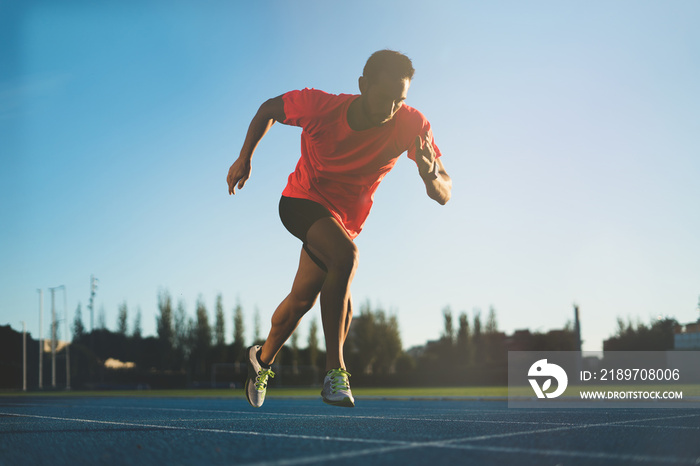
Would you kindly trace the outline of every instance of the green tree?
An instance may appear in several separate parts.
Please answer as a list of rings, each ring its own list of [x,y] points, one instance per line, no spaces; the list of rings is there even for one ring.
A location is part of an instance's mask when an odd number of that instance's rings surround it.
[[[118,311],[117,322],[117,332],[118,334],[126,336],[128,332],[128,309],[126,301],[119,305]]]
[[[160,351],[159,358],[161,368],[167,369],[171,369],[174,363],[174,356],[173,349],[174,341],[173,320],[172,301],[168,290],[162,290],[158,296],[158,303],[159,315],[156,316],[156,324],[158,339],[160,343]]]
[[[234,310],[234,314],[233,318],[234,326],[233,333],[234,331],[233,340],[233,352],[234,358],[238,361],[243,360],[245,348],[245,333],[243,309],[239,301],[238,300]]]
[[[81,304],[79,303],[76,309],[75,315],[73,323],[73,342],[78,341],[82,339],[85,334],[85,328],[82,321],[82,315]]]
[[[183,300],[179,300],[176,310],[173,316],[173,343],[176,348],[184,349],[188,338],[188,324],[186,308],[185,304]]]
[[[197,347],[206,350],[208,350],[211,345],[212,337],[207,311],[201,296],[197,303],[196,314],[196,343]]]
[[[470,330],[468,318],[466,311],[459,314],[459,326],[457,334],[457,339],[456,346],[457,354],[456,363],[466,366],[472,364],[471,355],[472,357],[471,351]]]
[[[298,373],[299,353],[298,340],[298,336],[297,332],[293,332],[290,339],[291,341],[291,351],[293,371],[294,375]]]
[[[442,337],[446,344],[450,347],[454,344],[454,329],[452,313],[451,308],[448,306],[443,309],[444,329],[443,335]]]
[[[402,352],[402,348],[398,322],[395,316],[389,316],[381,309],[372,311],[369,301],[361,306],[359,316],[355,317],[345,344],[345,353],[348,364],[361,373],[370,374],[387,374],[395,371],[395,364]]]
[[[495,308],[490,306],[486,324],[484,328],[485,352],[484,356],[487,361],[491,363],[504,364],[507,359],[507,354],[504,342],[504,334],[498,331],[498,327]]]
[[[310,323],[307,346],[309,358],[309,364],[314,367],[316,367],[318,363],[319,348],[318,331],[318,325],[315,317]]]
[[[173,316],[173,354],[174,362],[173,367],[177,369],[183,368],[189,360],[193,344],[193,330],[194,324],[190,325],[190,319],[187,314],[185,301],[180,298]]]
[[[201,297],[198,300],[196,308],[196,321],[194,331],[194,347],[192,351],[192,357],[194,360],[194,374],[200,377],[206,375],[209,364],[208,358],[212,340],[211,328],[209,323],[208,314],[204,303]]]
[[[107,328],[106,317],[106,313],[105,309],[103,305],[101,305],[98,314],[97,325],[97,329],[102,330],[106,330]]]
[[[474,361],[476,365],[482,365],[484,362],[484,344],[482,332],[481,317],[481,312],[479,308],[474,309],[472,341],[474,352]]]
[[[156,325],[158,338],[168,350],[172,349],[174,340],[172,301],[168,291],[164,290],[159,293],[158,300],[158,304],[159,314],[156,318]]]
[[[261,320],[260,311],[258,307],[256,306],[254,314],[254,328],[253,345],[260,345],[264,343],[264,341],[261,336]]]
[[[224,311],[222,295],[220,293],[217,297],[216,306],[215,334],[215,341],[217,346],[225,346],[225,326]]]
[[[674,348],[674,328],[679,324],[676,320],[670,317],[653,319],[648,326],[639,321],[635,326],[629,319],[627,325],[618,317],[618,329],[615,335],[604,341],[603,346],[603,351],[666,351]]]
[[[455,334],[452,311],[450,307],[446,306],[442,311],[443,317],[443,332],[439,341],[434,351],[435,351],[438,360],[438,364],[446,368],[454,365],[456,357],[455,338]]]
[[[377,322],[379,330],[378,355],[375,364],[375,369],[380,373],[394,373],[396,370],[396,363],[402,353],[402,344],[399,325],[397,317],[393,314],[388,316],[382,311],[378,311]]]
[[[487,334],[493,334],[498,332],[498,327],[495,308],[491,306],[487,317],[487,321],[484,328],[484,332]]]
[[[140,307],[138,307],[137,310],[133,325],[132,334],[133,337],[138,339],[142,338],[142,326],[141,322],[142,318],[142,312]]]

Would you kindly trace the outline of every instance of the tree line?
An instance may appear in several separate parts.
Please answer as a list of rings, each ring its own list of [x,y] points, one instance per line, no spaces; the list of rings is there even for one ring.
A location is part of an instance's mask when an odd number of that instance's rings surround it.
[[[499,331],[495,307],[491,307],[483,324],[480,310],[474,310],[471,320],[466,312],[462,312],[455,318],[450,308],[442,309],[443,331],[439,338],[420,347],[404,350],[397,316],[380,307],[374,308],[366,301],[355,314],[345,346],[345,359],[355,381],[377,384],[484,383],[503,383],[509,342],[504,332]],[[131,333],[127,332],[128,310],[125,303],[119,306],[115,333],[103,328],[86,334],[82,321],[81,310],[78,306],[73,326],[75,343],[87,353],[93,352],[96,360],[104,362],[108,357],[134,362],[137,368],[158,371],[176,384],[207,384],[229,381],[240,384],[245,375],[240,366],[245,361],[245,348],[252,344],[262,344],[264,340],[260,333],[260,313],[255,310],[253,335],[251,339],[245,339],[244,312],[239,302],[232,309],[233,324],[232,343],[226,343],[225,311],[221,294],[216,297],[213,323],[201,297],[196,303],[194,316],[187,314],[183,300],[175,304],[169,292],[161,291],[158,297],[158,312],[156,318],[156,336],[144,338],[141,333],[141,311],[137,312]],[[322,376],[325,354],[319,344],[321,336],[318,321],[314,318],[310,322],[306,346],[301,345],[295,332],[275,360],[279,376],[271,383],[302,384],[317,383]],[[574,349],[573,333],[570,327],[556,338],[549,334],[531,334],[529,340],[530,350]],[[93,363],[94,369],[83,375],[86,379],[95,379],[95,372],[105,372]]]
[[[139,386],[157,388],[199,386],[241,386],[245,379],[245,347],[264,342],[260,329],[260,313],[255,309],[251,337],[247,339],[243,307],[238,302],[226,312],[221,294],[216,297],[212,321],[202,298],[197,300],[193,315],[189,314],[183,301],[175,303],[168,291],[161,291],[158,296],[155,336],[143,336],[141,327],[142,313],[138,308],[130,327],[126,302],[119,305],[115,330],[107,330],[103,311],[98,318],[98,328],[88,332],[83,324],[81,305],[77,307],[73,324],[73,343],[70,348],[72,387],[77,388],[131,388]],[[365,301],[356,312],[345,346],[345,357],[355,385],[454,385],[505,384],[507,380],[507,354],[508,350],[557,351],[577,349],[576,335],[569,321],[563,328],[544,332],[516,331],[510,336],[499,330],[495,307],[491,307],[483,320],[480,309],[456,314],[448,307],[442,310],[442,331],[438,338],[404,351],[397,315]],[[314,385],[322,381],[325,356],[320,340],[323,336],[316,317],[308,321],[307,342],[300,342],[296,332],[278,355],[274,369],[278,375],[270,385]],[[654,320],[648,325],[618,320],[618,329],[604,344],[604,350],[664,350],[673,348],[673,330],[678,324],[673,318]],[[15,351],[4,353],[14,355],[10,364],[0,356],[0,371],[18,371],[21,363]],[[64,356],[59,353],[59,385],[65,384]],[[34,343],[29,345],[30,368],[39,357]],[[233,319],[233,330],[225,327],[227,312]],[[48,380],[49,362],[44,362],[44,381]],[[6,344],[19,337],[9,335],[1,341]],[[115,361],[130,362],[133,366],[120,365]]]
[[[118,308],[116,331],[112,332],[104,327],[104,318],[97,319],[101,327],[87,333],[82,321],[82,311],[79,304],[73,323],[73,345],[85,358],[84,372],[78,375],[78,379],[104,381],[106,372],[99,366],[109,359],[133,362],[137,371],[145,371],[158,375],[156,385],[177,386],[198,384],[203,385],[220,382],[224,384],[241,384],[245,377],[245,349],[252,344],[262,344],[260,315],[256,308],[254,319],[253,337],[247,340],[243,307],[238,302],[232,309],[233,319],[232,342],[227,344],[226,314],[221,293],[216,297],[213,322],[201,296],[196,302],[194,315],[188,314],[184,301],[174,302],[169,291],[161,291],[158,296],[156,322],[156,335],[143,337],[141,327],[141,310],[138,310],[130,333],[128,327],[128,309],[125,302]],[[300,350],[298,336],[294,336],[278,357],[278,361],[295,366],[317,366],[324,353],[319,347],[319,326],[314,318],[310,323],[306,348]],[[219,380],[212,380],[214,366],[218,366]],[[91,355],[96,363],[87,361]]]
[[[614,335],[603,342],[603,351],[633,351],[642,349],[648,351],[662,351],[674,348],[674,329],[680,325],[676,319],[669,317],[659,318],[652,320],[648,325],[638,320],[635,324],[629,318],[626,323],[623,319],[618,317],[617,322],[617,328]]]

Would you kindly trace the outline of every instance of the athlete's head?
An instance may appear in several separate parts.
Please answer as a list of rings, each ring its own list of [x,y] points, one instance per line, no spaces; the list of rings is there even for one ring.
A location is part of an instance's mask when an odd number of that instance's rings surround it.
[[[396,51],[386,49],[375,52],[370,56],[365,65],[363,71],[363,76],[371,82],[379,77],[382,72],[386,72],[390,77],[399,80],[407,79],[410,81],[413,77],[415,71],[409,58],[405,55]]]
[[[398,52],[390,50],[381,50],[372,54],[367,61],[363,71],[363,75],[359,78],[359,85],[362,98],[362,109],[366,117],[373,125],[378,126],[390,121],[404,102],[414,71],[411,60],[406,56]]]

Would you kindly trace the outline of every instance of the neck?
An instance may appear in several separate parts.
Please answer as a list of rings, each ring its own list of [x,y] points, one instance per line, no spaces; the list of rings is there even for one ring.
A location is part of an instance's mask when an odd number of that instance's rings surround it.
[[[366,116],[363,106],[363,98],[361,94],[360,96],[351,102],[347,112],[347,118],[348,124],[353,131],[361,131],[369,129],[374,126]]]

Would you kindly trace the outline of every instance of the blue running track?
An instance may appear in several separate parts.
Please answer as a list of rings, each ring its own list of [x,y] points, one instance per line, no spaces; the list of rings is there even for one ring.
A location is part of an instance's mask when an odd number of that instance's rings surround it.
[[[125,397],[86,398],[72,397],[0,397],[0,466],[85,464],[126,465],[156,464],[177,465],[296,465],[319,464],[348,465],[458,465],[481,464],[546,465],[700,465],[700,409],[610,409],[533,410],[509,409],[503,401],[357,399],[356,409],[329,407],[318,399],[300,398],[269,398],[261,409],[251,408],[244,399]]]

